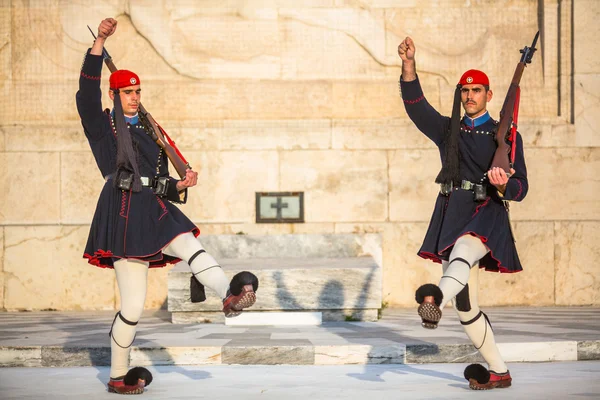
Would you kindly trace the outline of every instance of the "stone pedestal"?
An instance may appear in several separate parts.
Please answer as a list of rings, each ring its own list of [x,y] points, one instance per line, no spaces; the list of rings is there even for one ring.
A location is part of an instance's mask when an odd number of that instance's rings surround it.
[[[311,235],[276,235],[268,236],[246,235],[223,235],[202,237],[203,244],[209,253],[213,254],[230,278],[237,273],[246,270],[256,274],[260,282],[257,294],[257,302],[248,312],[298,311],[313,312],[322,312],[323,321],[358,320],[372,321],[377,319],[377,313],[382,301],[381,239],[378,234],[315,234]],[[168,293],[168,309],[172,314],[172,322],[177,323],[204,322],[219,322],[224,320],[221,299],[207,287],[207,301],[200,303],[191,303],[189,289],[191,274],[188,265],[182,262],[169,272]]]

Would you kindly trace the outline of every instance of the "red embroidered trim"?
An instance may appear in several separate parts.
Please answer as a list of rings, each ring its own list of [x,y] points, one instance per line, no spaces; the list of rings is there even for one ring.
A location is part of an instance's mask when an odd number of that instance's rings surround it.
[[[484,202],[476,207],[475,213],[472,216],[472,218],[476,216],[481,208],[485,206],[489,203],[490,197],[488,196]]]
[[[99,249],[92,255],[85,253],[83,258],[87,259],[89,264],[102,268],[111,268],[109,269],[115,268],[108,264],[100,262],[102,258],[112,258],[123,259],[124,257],[117,256],[113,254],[110,250],[106,251]],[[182,260],[174,257],[172,260],[166,261],[163,263],[156,264],[159,260],[149,262],[154,263],[149,265],[150,268],[157,268],[166,266],[168,264],[176,264]],[[157,254],[163,250],[159,251],[159,252],[145,256],[128,256],[127,259],[135,259],[148,262],[144,259],[152,256]],[[197,237],[200,235],[200,230],[196,227],[191,230],[195,237]],[[162,249],[166,248],[170,243],[182,234],[188,233],[189,232],[184,232],[175,237],[161,248]]]
[[[86,74],[82,71],[81,74],[81,76],[87,79],[94,80],[101,80],[101,76],[90,76]]]
[[[160,216],[158,220],[160,221],[168,212],[168,211],[163,201],[157,195],[156,198],[163,211],[162,215]]]
[[[420,97],[414,100],[409,100],[403,99],[404,103],[411,104],[415,104],[425,99],[424,95],[421,95]]]
[[[488,251],[490,256],[497,264],[498,271],[502,273],[516,273],[521,271],[514,271],[510,270],[501,264],[501,261],[494,257],[492,252],[490,248],[486,245],[488,238],[477,234],[471,231],[463,233],[459,238],[467,234],[471,235],[480,239]],[[455,242],[451,244],[438,253],[440,254],[445,252],[451,247],[455,245],[456,239]],[[495,272],[495,270],[486,268],[486,271]],[[480,266],[480,268],[485,268],[484,266]]]
[[[125,214],[126,202],[126,194],[123,190],[122,192],[122,196],[121,205],[120,216],[125,218],[129,217]]]
[[[520,180],[517,180],[518,186],[519,184],[519,189],[517,193],[514,197],[515,200],[519,198],[522,193],[522,184]]]

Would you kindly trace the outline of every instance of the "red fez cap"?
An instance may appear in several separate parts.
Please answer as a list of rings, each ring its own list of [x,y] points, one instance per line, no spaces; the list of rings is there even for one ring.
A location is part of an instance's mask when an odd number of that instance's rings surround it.
[[[117,70],[110,75],[109,83],[111,89],[118,89],[129,86],[136,85],[140,85],[140,80],[138,75],[131,71],[127,70]]]
[[[485,86],[489,86],[489,80],[487,76],[483,71],[477,70],[472,69],[465,72],[461,77],[459,83],[460,85],[473,84],[480,84]]]

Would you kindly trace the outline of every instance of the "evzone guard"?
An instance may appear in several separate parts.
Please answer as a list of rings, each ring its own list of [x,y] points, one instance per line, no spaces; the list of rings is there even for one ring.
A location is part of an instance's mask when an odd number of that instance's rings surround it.
[[[197,184],[197,173],[190,168],[172,142],[141,104],[141,81],[136,73],[126,70],[117,70],[104,48],[104,42],[116,31],[117,21],[108,17],[99,24],[97,38],[85,57],[80,74],[76,103],[86,137],[105,183],[99,197],[84,255],[90,264],[104,268],[114,268],[121,298],[121,309],[116,315],[110,330],[111,364],[108,391],[121,394],[141,394],[153,379],[148,369],[137,367],[129,370],[129,354],[144,307],[146,295],[148,268],[164,266],[184,260],[191,268],[191,293],[193,302],[205,300],[204,286],[214,290],[223,300],[223,311],[226,317],[236,316],[255,303],[258,284],[256,276],[249,272],[240,272],[229,281],[218,262],[206,252],[197,237],[201,232],[173,203],[186,203],[187,190]],[[101,73],[104,60],[112,73],[109,80],[109,95],[114,104],[113,110],[103,111],[101,101]],[[168,167],[168,157],[173,163],[182,179],[171,178]]]
[[[512,380],[510,373],[498,350],[490,320],[478,307],[478,275],[480,267],[493,272],[514,273],[522,270],[509,220],[508,201],[522,201],[528,193],[527,171],[523,151],[523,141],[516,129],[518,105],[518,84],[525,64],[531,61],[535,44],[523,50],[525,59],[519,64],[504,105],[500,122],[495,121],[487,111],[487,103],[492,100],[493,95],[487,75],[480,70],[468,70],[461,77],[456,87],[451,117],[442,116],[429,104],[421,88],[415,64],[415,43],[408,37],[397,47],[402,63],[402,73],[399,84],[406,111],[418,129],[434,142],[439,149],[442,167],[436,179],[440,186],[430,223],[418,256],[442,265],[442,276],[438,285],[427,284],[417,288],[416,299],[423,327],[433,329],[438,326],[444,307],[451,301],[470,340],[488,364],[488,369],[476,363],[468,366],[464,373],[471,389],[480,390],[510,387]],[[464,109],[464,117],[460,116],[460,106]]]

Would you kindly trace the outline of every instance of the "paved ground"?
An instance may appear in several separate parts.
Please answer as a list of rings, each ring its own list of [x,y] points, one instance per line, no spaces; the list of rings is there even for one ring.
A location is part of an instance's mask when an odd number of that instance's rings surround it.
[[[472,362],[479,360],[452,311],[446,313],[439,328],[433,331],[422,329],[414,309],[389,309],[384,311],[383,319],[375,323],[346,322],[326,323],[321,326],[247,327],[234,327],[221,324],[201,324],[179,325],[171,323],[167,312],[149,313],[142,319],[132,353],[132,363],[139,365],[267,364],[326,365],[334,364]],[[114,312],[26,312],[22,313],[0,313],[0,366],[51,366],[56,367],[109,365],[109,345],[108,330],[114,316]],[[494,308],[485,310],[490,317],[502,353],[508,361],[560,361],[600,359],[600,308],[579,307],[549,308]]]
[[[509,365],[514,381],[512,388],[494,390],[484,393],[469,390],[462,373],[467,364],[388,365],[344,366],[248,366],[158,367],[150,368],[155,379],[140,399],[227,399],[260,400],[377,399],[512,399],[544,400],[549,399],[600,399],[600,382],[597,378],[600,373],[600,361],[575,362],[520,364]],[[118,396],[106,392],[105,385],[108,375],[108,367],[80,367],[76,368],[0,368],[0,398],[4,400],[23,399],[114,399]]]

